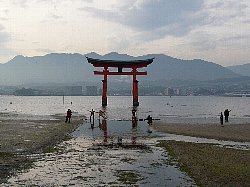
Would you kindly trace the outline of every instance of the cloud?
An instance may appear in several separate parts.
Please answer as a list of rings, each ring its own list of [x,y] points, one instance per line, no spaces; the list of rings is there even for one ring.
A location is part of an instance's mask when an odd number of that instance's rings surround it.
[[[53,53],[57,51],[55,51],[50,49],[44,48],[39,48],[34,50],[38,52],[41,53],[39,52],[46,53]]]
[[[5,44],[9,39],[9,35],[7,33],[3,32],[0,31],[0,46],[6,45]]]
[[[121,37],[117,36],[112,36],[114,37],[109,37],[108,40],[108,48],[112,51],[123,51],[128,49],[131,43],[127,37],[125,36]]]
[[[11,39],[9,34],[3,30],[5,29],[0,23],[0,63],[6,62],[9,56],[9,55],[13,55],[13,50],[9,49],[7,45],[7,44],[10,40]]]
[[[217,38],[216,40],[216,35],[209,33],[208,33],[204,31],[197,31],[193,32],[188,35],[189,37],[184,45],[186,45],[186,48],[190,47],[191,48],[195,49],[197,51],[204,52],[212,50],[215,50],[217,46],[218,42]]]
[[[238,19],[243,19],[247,18],[247,9],[249,8],[248,3],[249,2],[245,1],[228,0],[226,1],[208,1],[205,3],[204,10],[202,10],[207,12],[207,16],[206,21],[211,25],[215,26],[219,26],[231,21],[231,20]],[[244,22],[247,20],[241,20]]]
[[[0,30],[1,32],[4,28],[0,23]]]
[[[93,0],[81,0],[88,3],[93,3]]]
[[[54,14],[55,13],[51,14],[51,18],[56,19],[54,20],[62,19],[64,17]]]
[[[19,6],[23,8],[29,7],[28,6],[28,0],[12,0],[11,2],[15,5]]]
[[[250,40],[250,34],[246,33],[242,34],[243,33],[235,33],[231,35],[229,34],[224,33],[224,36],[218,35],[215,33],[208,32],[202,31],[194,31],[188,35],[189,37],[186,42],[185,44],[187,48],[189,47],[195,49],[195,51],[205,53],[209,51],[214,51],[222,49],[229,49],[227,50],[234,49],[243,49],[241,50],[249,49],[250,45],[249,46]]]
[[[94,16],[108,21],[113,22],[120,24],[125,25],[139,32],[143,32],[150,35],[154,34],[153,35],[152,39],[162,38],[167,35],[177,36],[181,36],[186,34],[195,27],[202,23],[201,15],[198,14],[203,5],[203,0],[188,0],[190,1],[182,0],[142,0],[130,0],[116,8],[111,10],[106,9],[106,10],[98,8],[92,7],[87,7],[80,9],[90,13]]]
[[[41,19],[41,23],[48,23],[55,24],[63,23],[67,22],[65,21],[63,16],[58,15],[54,13],[50,13],[50,14],[46,16],[42,21]]]
[[[191,41],[191,46],[193,46],[198,50],[204,51],[205,50],[211,50],[225,48],[241,48],[243,49],[249,47],[250,37],[249,31],[250,27],[249,16],[248,14],[250,10],[250,6],[249,2],[245,0],[241,1],[232,0],[224,1],[216,1],[207,1],[204,6],[203,13],[205,10],[207,15],[206,24],[193,31],[188,37],[190,38],[189,41]]]
[[[9,42],[10,37],[9,34],[4,31],[5,28],[3,28],[5,27],[0,24],[0,46],[4,46],[5,45],[8,40]]]

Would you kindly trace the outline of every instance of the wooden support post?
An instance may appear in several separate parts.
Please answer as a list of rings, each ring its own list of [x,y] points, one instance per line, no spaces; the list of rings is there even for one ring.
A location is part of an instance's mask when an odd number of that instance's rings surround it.
[[[107,106],[107,78],[108,68],[106,67],[104,67],[104,80],[102,80],[103,84],[102,97],[102,106],[105,107]]]
[[[133,91],[132,89],[133,97],[133,106],[139,106],[138,95],[138,81],[136,79],[136,73],[137,71],[135,67],[134,66],[132,71],[133,73]]]

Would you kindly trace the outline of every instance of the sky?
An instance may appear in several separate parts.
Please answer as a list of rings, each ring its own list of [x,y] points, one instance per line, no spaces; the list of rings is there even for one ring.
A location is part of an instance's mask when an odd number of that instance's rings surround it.
[[[16,55],[33,56],[38,56],[53,52],[60,53],[78,53],[85,54],[93,51],[100,54],[105,54],[111,52],[125,53],[130,55],[137,56],[148,54],[163,54],[182,59],[202,59],[226,66],[241,64],[250,63],[250,0],[193,0],[0,0],[0,63],[4,63],[11,59]]]

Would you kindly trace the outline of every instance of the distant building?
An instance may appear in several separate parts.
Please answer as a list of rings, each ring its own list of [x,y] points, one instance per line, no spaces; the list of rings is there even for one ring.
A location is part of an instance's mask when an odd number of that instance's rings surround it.
[[[17,96],[30,96],[39,95],[39,91],[38,90],[30,89],[32,88],[25,89],[27,88],[24,88],[16,90],[13,94]]]
[[[97,86],[86,86],[86,95],[89,96],[97,96],[98,94],[97,90]]]
[[[170,96],[177,96],[181,95],[181,90],[178,88],[166,88],[164,94]]]
[[[174,88],[174,94],[178,96],[179,94],[180,96],[180,89],[176,88],[175,90]]]
[[[166,88],[165,93],[165,95],[171,96],[174,95],[174,89],[172,88]]]
[[[66,86],[64,89],[64,95],[68,95],[75,96],[83,95],[82,92],[82,86]]]

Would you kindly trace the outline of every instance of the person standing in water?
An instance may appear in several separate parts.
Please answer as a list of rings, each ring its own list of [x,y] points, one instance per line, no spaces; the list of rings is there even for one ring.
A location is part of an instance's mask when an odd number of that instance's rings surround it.
[[[152,123],[152,119],[153,120],[151,116],[149,114],[145,120],[147,120],[147,122],[151,127]]]
[[[90,122],[92,122],[92,119],[94,124],[94,119],[95,111],[92,109],[90,112]]]
[[[70,109],[68,109],[66,117],[66,119],[65,123],[68,123],[66,122],[70,123],[70,118],[71,120],[72,113]]]
[[[224,111],[225,121],[226,122],[228,122],[229,114],[230,111],[232,111],[227,109]]]
[[[223,115],[221,111],[220,118],[220,123],[223,127]]]

